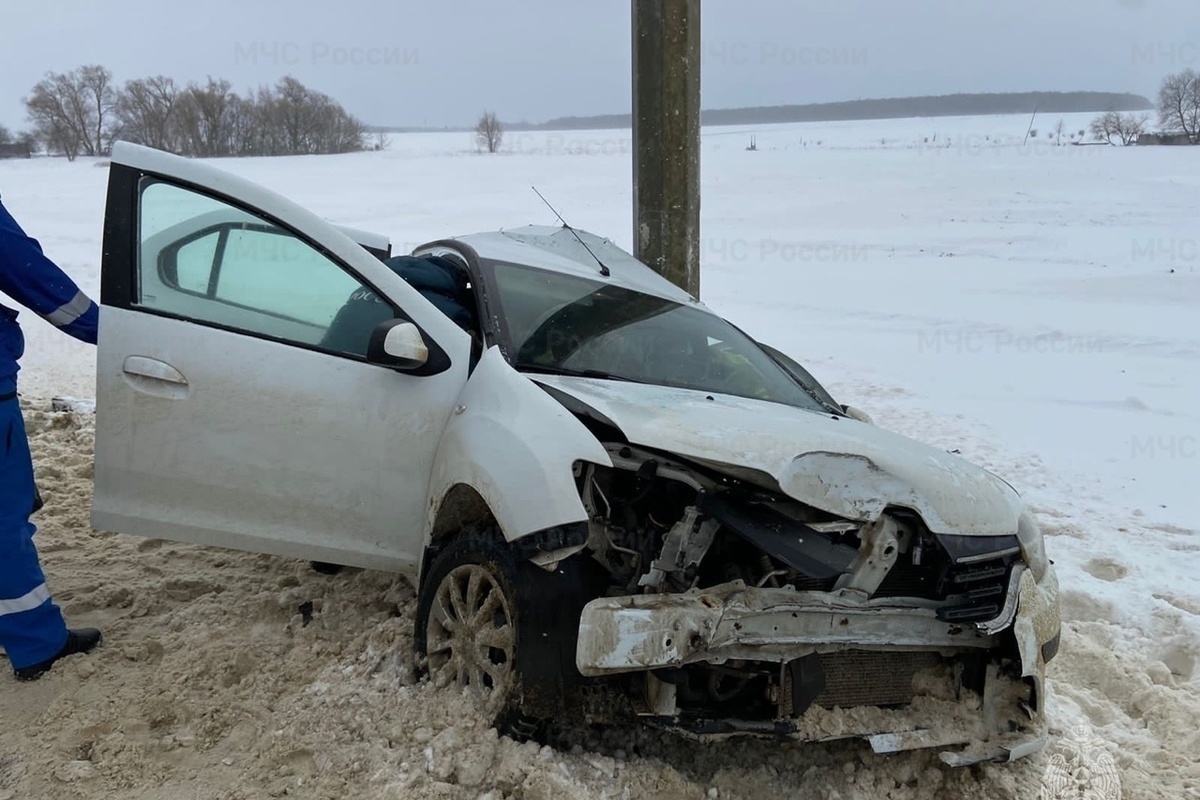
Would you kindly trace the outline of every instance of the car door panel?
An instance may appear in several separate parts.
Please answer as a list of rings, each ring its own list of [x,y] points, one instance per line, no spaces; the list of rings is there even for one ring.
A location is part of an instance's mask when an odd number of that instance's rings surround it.
[[[111,308],[105,315],[106,339],[100,358],[95,525],[102,529],[308,558],[319,552],[336,563],[407,570],[419,555],[423,515],[404,520],[405,494],[422,511],[432,454],[415,443],[439,439],[450,407],[439,378],[407,376],[367,364],[167,318]],[[158,375],[130,378],[127,362],[160,364]],[[183,385],[166,378],[173,373],[187,378]]]
[[[102,316],[97,381],[96,490],[92,522],[100,529],[368,567],[413,571],[419,560],[430,472],[439,441],[466,378],[468,337],[374,258],[336,229],[257,187],[153,153],[118,146],[114,153],[102,275]],[[159,283],[146,303],[141,294],[159,273],[140,250],[153,235],[138,238],[140,187],[152,180],[234,205],[300,237],[296,242],[355,278],[371,280],[375,291],[416,324],[442,361],[424,374],[399,372],[367,362],[361,355],[324,352],[298,330],[303,318],[272,329],[261,311],[230,306]],[[135,166],[137,161],[154,161],[153,177]],[[303,304],[305,287],[283,286]],[[254,254],[248,254],[240,268],[257,269]],[[257,289],[250,280],[241,289],[252,300]],[[158,302],[172,292],[179,303]]]

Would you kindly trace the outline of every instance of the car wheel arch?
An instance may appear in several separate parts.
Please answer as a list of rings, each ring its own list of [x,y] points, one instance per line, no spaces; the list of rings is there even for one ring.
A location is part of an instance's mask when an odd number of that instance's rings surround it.
[[[561,715],[580,701],[578,693],[582,678],[574,666],[579,620],[584,604],[599,590],[581,556],[569,559],[548,571],[529,562],[517,544],[507,541],[494,520],[469,524],[456,532],[448,532],[438,547],[427,547],[424,572],[418,593],[413,646],[423,670],[429,672],[428,631],[433,597],[441,588],[440,584],[454,567],[476,564],[487,570],[509,602],[505,610],[516,631],[513,683],[504,708],[486,722],[521,740],[537,729],[543,721]]]
[[[465,483],[454,483],[431,504],[431,522],[428,527],[421,568],[422,579],[437,552],[458,537],[468,532],[490,525],[500,528],[494,513],[484,497],[475,487]]]
[[[426,550],[435,539],[461,527],[455,518],[479,519],[485,507],[507,541],[511,542],[547,529],[588,520],[576,484],[575,465],[581,461],[612,465],[609,456],[595,435],[574,416],[526,377],[511,368],[496,347],[484,354],[466,386],[441,439],[430,477],[424,540]]]

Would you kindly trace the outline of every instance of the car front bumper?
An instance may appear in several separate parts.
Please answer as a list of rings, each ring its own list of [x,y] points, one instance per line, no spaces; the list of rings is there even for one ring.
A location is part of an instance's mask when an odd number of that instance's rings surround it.
[[[1020,665],[990,666],[983,694],[976,706],[917,696],[906,709],[871,709],[848,722],[829,710],[813,707],[800,716],[767,721],[723,720],[691,726],[670,715],[649,713],[657,721],[702,737],[744,734],[781,735],[810,741],[863,736],[879,752],[968,744],[968,751],[942,754],[947,763],[961,764],[1020,757],[1041,748],[1041,736],[1030,731],[1041,724],[1046,662],[1056,652],[1060,626],[1057,577],[1051,567],[1039,582],[1023,564],[1013,567],[1001,614],[984,623],[956,623],[937,620],[935,601],[883,599],[869,601],[854,593],[798,592],[790,589],[752,588],[739,581],[679,594],[651,594],[601,598],[586,604],[581,619],[576,655],[577,668],[584,676],[602,676],[741,660],[785,664],[810,655],[847,651],[933,653],[949,657],[976,652],[1013,650],[1005,646],[1015,640]],[[948,709],[959,721],[949,729],[944,722]],[[1015,722],[1021,734],[999,736]]]

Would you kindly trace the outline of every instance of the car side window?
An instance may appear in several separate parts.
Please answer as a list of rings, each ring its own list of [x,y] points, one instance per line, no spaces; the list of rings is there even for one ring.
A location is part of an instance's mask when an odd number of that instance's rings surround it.
[[[232,205],[185,188],[158,181],[146,181],[141,190],[137,306],[291,343],[365,357],[371,326],[346,318],[345,307],[361,308],[364,298],[370,299],[370,323],[402,316],[358,279],[319,250],[278,225]]]

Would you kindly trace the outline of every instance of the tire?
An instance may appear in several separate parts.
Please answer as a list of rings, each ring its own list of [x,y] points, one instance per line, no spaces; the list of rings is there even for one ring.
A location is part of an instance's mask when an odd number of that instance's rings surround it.
[[[533,738],[542,721],[561,713],[578,699],[579,675],[574,663],[579,621],[586,594],[578,557],[566,560],[552,573],[519,559],[494,525],[471,528],[436,553],[422,578],[414,634],[415,647],[436,686],[455,686],[475,692],[475,704],[487,722],[518,739]]]

